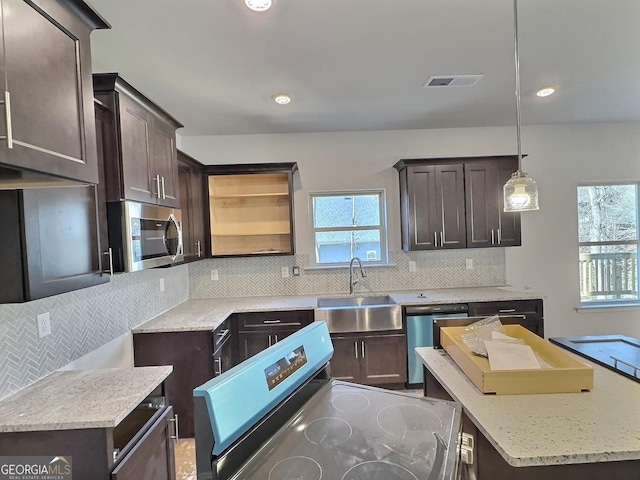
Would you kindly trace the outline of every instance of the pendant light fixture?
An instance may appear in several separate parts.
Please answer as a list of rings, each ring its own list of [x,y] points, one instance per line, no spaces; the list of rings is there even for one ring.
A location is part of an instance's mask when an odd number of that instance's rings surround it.
[[[518,35],[518,23],[517,0],[513,0],[514,22],[515,56],[515,87],[517,118],[517,139],[518,169],[505,184],[503,188],[504,194],[504,212],[518,212],[539,210],[538,195],[538,190],[536,182],[528,176],[525,172],[521,170],[522,160],[521,137],[521,115],[520,92],[519,54]]]

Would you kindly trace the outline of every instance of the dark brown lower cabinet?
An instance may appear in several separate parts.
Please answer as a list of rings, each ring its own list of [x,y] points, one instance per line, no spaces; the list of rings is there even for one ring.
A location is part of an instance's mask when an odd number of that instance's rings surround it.
[[[275,329],[272,331],[266,332],[262,331],[248,332],[242,332],[238,334],[239,348],[239,361],[243,361],[264,350],[297,331],[294,329]]]
[[[200,331],[149,333],[136,333],[133,337],[135,366],[150,366],[173,365],[173,372],[165,381],[165,387],[167,403],[172,405],[179,419],[179,437],[194,437],[193,389],[214,377],[213,359],[213,348],[212,331]]]
[[[334,356],[330,362],[332,377],[336,379],[369,385],[401,384],[407,381],[407,362],[406,337],[404,333],[387,333],[389,334],[371,335],[354,334],[338,335],[331,335],[334,348]]]
[[[586,480],[637,480],[640,470],[640,460],[543,466],[523,467],[514,467],[508,464],[495,448],[465,413],[463,408],[462,428],[464,432],[474,436],[474,450],[473,455],[474,463],[472,468],[478,480]],[[451,397],[440,383],[427,369],[423,368],[425,381],[424,386],[424,395],[428,397],[452,401]]]
[[[175,459],[175,422],[172,406],[148,407],[145,401],[114,428],[101,428],[24,432],[0,433],[0,451],[2,455],[17,456],[59,456],[63,454],[72,459],[72,475],[74,479],[109,480],[176,480]]]
[[[111,473],[111,480],[176,480],[175,459],[175,420],[172,407],[169,406],[154,417],[152,425],[145,431],[138,434],[139,436],[128,451],[121,451],[117,465]]]

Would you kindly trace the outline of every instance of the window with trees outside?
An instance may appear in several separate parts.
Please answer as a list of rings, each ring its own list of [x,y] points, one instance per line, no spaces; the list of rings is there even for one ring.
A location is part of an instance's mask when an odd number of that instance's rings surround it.
[[[364,264],[388,264],[385,194],[384,190],[358,190],[360,191],[318,192],[310,194],[311,233],[314,250],[311,261],[312,266],[347,266],[353,257],[359,257]]]
[[[581,303],[589,305],[605,304],[638,303],[638,248],[640,244],[639,225],[639,193],[640,182],[634,183],[578,186],[579,259]]]

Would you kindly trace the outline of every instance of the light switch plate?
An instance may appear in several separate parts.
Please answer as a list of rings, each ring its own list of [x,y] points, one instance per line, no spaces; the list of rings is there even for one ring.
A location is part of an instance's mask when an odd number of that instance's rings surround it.
[[[165,288],[165,280],[164,278],[160,278],[160,283],[159,281],[160,287],[160,292],[164,292]]]
[[[218,271],[217,269],[212,269],[211,272],[211,280],[213,281],[215,281],[219,280],[219,276]]]
[[[289,276],[289,268],[287,267],[283,267],[282,266],[281,271],[282,278],[288,278]]]
[[[37,319],[38,333],[39,338],[42,338],[51,334],[50,316],[49,311],[41,314],[37,315]]]
[[[408,264],[409,272],[414,273],[416,272],[416,262],[414,261],[409,261]]]
[[[473,259],[466,259],[466,269],[468,270],[472,270],[474,267],[473,263]]]

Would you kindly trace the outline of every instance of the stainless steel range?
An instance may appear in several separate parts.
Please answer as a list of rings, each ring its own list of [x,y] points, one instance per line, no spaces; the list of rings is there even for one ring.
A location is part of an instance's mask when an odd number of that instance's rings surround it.
[[[461,408],[458,404],[419,397],[330,379],[327,363],[334,352],[325,322],[317,322],[193,391],[196,413],[196,442],[198,479],[296,480],[428,480],[457,478],[457,444],[460,431]]]

